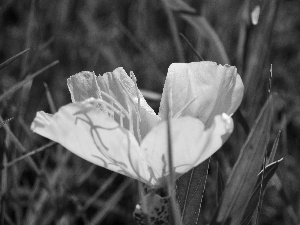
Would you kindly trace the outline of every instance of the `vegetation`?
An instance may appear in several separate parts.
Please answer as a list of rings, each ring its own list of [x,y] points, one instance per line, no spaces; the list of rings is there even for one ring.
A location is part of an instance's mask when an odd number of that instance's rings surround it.
[[[5,0],[0,3],[0,137],[0,155],[1,171],[0,175],[1,203],[0,219],[2,224],[60,224],[135,224],[132,214],[139,200],[137,182],[133,180],[88,163],[60,146],[31,132],[30,125],[38,110],[54,113],[61,106],[72,101],[66,83],[67,78],[80,71],[94,71],[98,75],[122,66],[127,71],[134,71],[139,88],[152,92],[144,92],[149,104],[158,112],[159,95],[162,91],[167,69],[172,62],[188,62],[204,60],[236,66],[245,86],[245,95],[239,111],[234,115],[235,129],[229,140],[210,160],[198,224],[219,224],[216,216],[228,219],[236,212],[231,209],[240,210],[237,218],[231,218],[231,222],[238,221],[242,224],[299,224],[300,220],[300,169],[299,165],[300,131],[299,103],[300,99],[299,85],[300,53],[299,41],[300,7],[297,0],[237,1],[158,0],[154,1],[140,0],[119,0],[55,1],[35,0],[27,1]],[[255,167],[253,173],[241,184],[242,171]],[[254,25],[250,15],[260,7],[258,24]],[[229,204],[236,194],[229,191],[235,188],[242,191],[234,204]],[[253,144],[259,155],[248,155]],[[228,207],[227,213],[219,209]],[[234,173],[239,175],[231,177]]]

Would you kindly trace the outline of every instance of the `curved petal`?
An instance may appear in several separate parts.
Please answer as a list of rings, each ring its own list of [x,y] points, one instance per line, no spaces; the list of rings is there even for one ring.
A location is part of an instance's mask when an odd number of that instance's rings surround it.
[[[72,102],[78,102],[83,101],[89,98],[101,99],[101,92],[96,80],[96,75],[92,72],[87,71],[83,71],[81,72],[76,74],[67,79],[67,83],[71,96]]]
[[[221,115],[217,115],[214,119],[213,124],[207,129],[205,129],[204,124],[198,119],[190,117],[181,117],[171,120],[173,164],[176,178],[185,173],[205,160],[217,151],[227,139],[233,130],[233,122],[231,118],[225,114]],[[167,122],[165,121],[154,128],[151,131],[145,138],[140,147],[145,150],[147,157],[148,163],[153,170],[156,177],[162,178],[169,174],[168,161]],[[161,180],[155,185],[159,185],[162,180]]]
[[[96,107],[97,104],[96,100],[90,99],[83,102],[73,103],[61,107],[59,111],[53,115],[42,112],[38,112],[36,117],[32,123],[31,128],[34,132],[59,143],[72,152],[84,159],[95,164],[130,177],[141,180],[146,183],[150,180],[150,175],[144,154],[141,150],[134,136],[127,130],[123,128],[106,114]]]
[[[135,84],[131,78],[127,74],[123,68],[119,67],[112,72],[105,73],[102,77],[100,76],[97,78],[99,86],[105,88],[109,90],[109,94],[113,96],[126,110],[132,110],[134,118],[137,118],[137,110],[140,109],[140,114],[141,120],[139,126],[142,139],[151,129],[154,125],[158,123],[160,119],[155,113],[152,108],[148,105],[141,92],[136,88]],[[125,99],[129,97],[129,106],[127,100]],[[136,138],[139,135],[135,134]],[[140,108],[138,107],[140,103]],[[136,121],[135,124],[136,127]]]
[[[213,62],[193,62],[191,63],[174,63],[170,65],[167,76],[161,101],[159,115],[162,119],[166,119],[166,103],[167,93],[171,92],[172,100],[171,111],[172,109],[172,116],[184,109],[180,116],[191,116],[199,118],[206,126],[210,126],[212,123],[215,116],[222,113],[232,115],[238,107],[242,100],[244,87],[241,79],[235,67],[218,65]],[[191,102],[194,98],[195,99],[191,104],[187,106],[187,103]]]

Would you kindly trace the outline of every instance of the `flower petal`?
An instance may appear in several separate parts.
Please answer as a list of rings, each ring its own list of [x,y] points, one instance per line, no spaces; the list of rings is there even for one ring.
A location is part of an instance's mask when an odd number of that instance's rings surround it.
[[[138,103],[140,102],[140,112],[139,112],[141,119],[139,126],[142,139],[147,133],[148,133],[155,124],[157,124],[160,119],[155,113],[152,108],[148,105],[142,94],[136,87],[132,80],[127,74],[124,69],[120,67],[116,69],[112,72],[105,73],[102,77],[100,75],[97,79],[100,87],[109,87],[106,89],[111,90],[109,94],[113,96],[126,110],[132,110],[132,111],[136,119],[136,114],[139,107]],[[126,99],[126,95],[130,101],[128,106]]]
[[[67,79],[67,83],[69,90],[71,94],[72,102],[78,102],[83,101],[89,98],[101,99],[101,92],[99,87],[97,83],[96,76],[93,72],[86,71],[82,71],[82,72],[76,74]]]
[[[72,103],[62,107],[56,114],[52,115],[39,111],[31,126],[31,130],[43,136],[59,143],[72,152],[84,159],[95,164],[130,177],[141,180],[146,183],[151,179],[148,169],[144,154],[140,149],[139,144],[131,133],[123,128],[116,122],[96,106],[99,103],[94,99],[90,99],[83,102]]]
[[[227,139],[233,130],[233,122],[231,118],[225,114],[221,115],[217,115],[214,119],[213,123],[209,128],[205,129],[204,124],[198,119],[190,117],[181,117],[171,120],[172,144],[173,164],[176,177],[177,178],[202,162],[208,158],[218,150]],[[162,178],[169,174],[167,126],[167,122],[165,121],[154,128],[151,131],[145,138],[142,143],[141,146],[146,152],[148,163],[153,169],[156,177]]]
[[[166,112],[167,93],[171,93],[172,99],[172,106],[171,104],[172,116],[179,112],[185,107],[180,116],[191,116],[199,118],[206,126],[210,126],[212,123],[215,116],[222,113],[232,115],[241,103],[244,87],[241,79],[237,72],[236,68],[228,65],[222,66],[212,62],[194,62],[192,63],[174,63],[170,65],[164,88],[161,102],[159,115],[162,119],[166,119],[167,111]],[[191,104],[186,107],[187,103],[191,102],[195,98],[196,98]]]

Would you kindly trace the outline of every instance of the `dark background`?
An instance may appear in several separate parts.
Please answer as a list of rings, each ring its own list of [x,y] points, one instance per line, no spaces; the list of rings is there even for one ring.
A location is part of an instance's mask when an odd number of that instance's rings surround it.
[[[58,0],[54,1],[40,0],[25,1],[5,0],[0,2],[0,63],[28,48],[31,48],[17,60],[0,70],[0,94],[5,93],[8,89],[22,80],[55,60],[59,60],[59,64],[53,66],[0,102],[0,114],[3,119],[14,118],[9,124],[9,128],[1,129],[0,135],[2,164],[12,161],[26,152],[40,147],[49,141],[31,133],[29,127],[37,111],[42,110],[50,112],[71,101],[66,84],[66,79],[75,73],[86,70],[101,74],[122,66],[127,72],[134,71],[141,89],[161,93],[168,67],[173,62],[184,62],[199,61],[189,45],[177,34],[183,33],[203,59],[236,66],[245,86],[245,96],[240,110],[251,127],[263,103],[268,98],[268,89],[277,94],[274,106],[274,118],[270,137],[272,144],[278,130],[283,130],[276,158],[285,157],[277,173],[271,180],[264,197],[260,224],[299,224],[300,213],[300,173],[299,160],[300,110],[299,106],[300,64],[300,2],[296,0],[281,0],[251,1],[185,0],[190,7],[175,6],[178,1],[142,0]],[[93,165],[71,154],[58,145],[54,145],[1,171],[1,221],[7,224],[134,224],[132,213],[138,200],[136,182]],[[227,178],[246,136],[241,124],[236,120],[234,133],[220,154],[224,161],[224,177]],[[216,207],[215,176],[216,159],[213,158],[202,210],[202,223],[208,223]],[[255,26],[251,23],[250,14],[257,5],[261,8],[259,23]],[[157,111],[160,102],[148,96],[148,102]],[[272,63],[272,80],[270,85],[270,67]],[[37,165],[38,169],[33,169],[32,162]],[[44,84],[48,85],[50,90],[46,91]],[[193,20],[196,26],[190,26]]]

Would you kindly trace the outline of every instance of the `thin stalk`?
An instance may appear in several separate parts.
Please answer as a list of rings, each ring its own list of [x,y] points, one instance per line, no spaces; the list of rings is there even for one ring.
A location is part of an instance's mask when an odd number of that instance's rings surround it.
[[[43,151],[49,147],[54,146],[52,145],[56,144],[55,142],[51,142],[49,143],[44,145],[34,150],[29,152],[18,158],[17,158],[10,162],[4,165],[0,168],[0,170],[4,170],[2,169],[6,168],[10,167],[14,165],[18,162],[25,159],[42,151]]]
[[[47,100],[52,114],[55,114],[53,113],[57,112],[57,108],[56,107],[51,93],[47,84],[48,83],[44,83],[44,85],[46,93]]]
[[[200,61],[204,61],[203,57],[200,55],[190,42],[182,33],[180,33],[180,37],[182,37],[182,38],[188,45],[193,52],[197,57],[199,60]]]
[[[2,63],[0,65],[0,70],[4,68],[17,59],[30,50],[28,47],[27,49],[26,49],[10,58]]]
[[[0,102],[2,101],[18,90],[23,87],[23,85],[27,83],[33,79],[37,76],[59,63],[59,61],[57,60],[49,64],[41,69],[37,71],[31,75],[30,75],[26,78],[13,86],[8,90],[1,95],[0,96]]]
[[[169,7],[165,0],[162,0],[163,5],[168,18],[168,21],[174,45],[176,54],[179,62],[185,62],[184,54],[183,53],[183,49],[180,41],[179,34],[175,18],[173,13]]]
[[[90,225],[92,225],[101,224],[101,223],[103,220],[108,214],[108,212],[112,210],[121,199],[122,195],[123,196],[126,189],[127,188],[132,184],[133,180],[131,179],[126,179],[121,185],[120,187],[106,203],[106,204],[102,211],[94,217],[90,223]]]
[[[174,194],[175,180],[173,172],[173,165],[172,144],[171,123],[172,113],[170,105],[172,104],[172,94],[171,96],[172,91],[168,93],[167,108],[167,126],[168,156],[169,174],[168,179],[168,194],[170,198],[169,210],[169,214],[170,224],[178,225],[180,220],[180,215]]]

